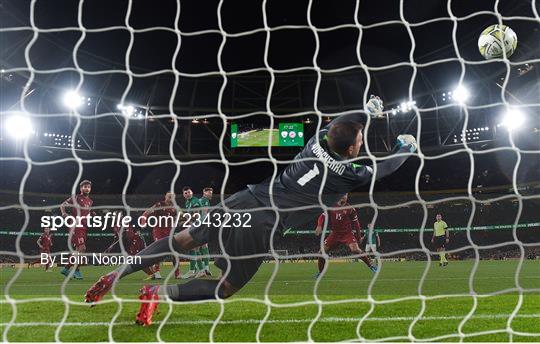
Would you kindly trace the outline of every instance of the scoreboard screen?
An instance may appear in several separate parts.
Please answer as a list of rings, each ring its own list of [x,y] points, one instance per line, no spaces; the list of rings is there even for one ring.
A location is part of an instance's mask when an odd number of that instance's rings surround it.
[[[231,126],[231,148],[242,147],[267,147],[269,142],[269,137],[271,140],[271,145],[277,147],[283,147],[304,146],[304,130],[303,123],[279,123],[279,127],[271,129],[258,126],[254,124],[241,124],[233,123]]]

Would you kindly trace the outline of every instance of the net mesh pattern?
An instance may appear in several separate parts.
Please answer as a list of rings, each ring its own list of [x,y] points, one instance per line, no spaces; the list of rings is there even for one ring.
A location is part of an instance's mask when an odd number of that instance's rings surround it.
[[[400,67],[410,67],[413,71],[409,84],[408,100],[413,100],[413,88],[418,68],[449,62],[458,62],[461,66],[460,83],[464,78],[466,65],[489,63],[485,61],[468,61],[461,56],[456,37],[458,24],[473,17],[487,14],[495,16],[500,24],[509,20],[540,21],[535,1],[530,1],[534,17],[504,17],[498,10],[497,0],[492,11],[476,12],[464,17],[456,17],[452,11],[452,0],[447,3],[448,16],[413,23],[406,20],[403,9],[404,1],[400,0],[400,20],[378,22],[370,25],[363,25],[358,21],[360,2],[356,2],[354,23],[321,28],[314,25],[311,16],[314,0],[309,1],[306,15],[308,25],[295,25],[269,26],[267,18],[267,1],[262,1],[263,27],[248,31],[231,33],[224,29],[222,21],[223,0],[217,6],[218,29],[187,32],[178,29],[182,3],[178,0],[174,28],[162,26],[139,29],[130,26],[132,2],[128,2],[124,25],[91,29],[84,27],[82,17],[85,0],[78,1],[78,27],[41,28],[36,25],[34,15],[37,0],[32,0],[30,6],[30,27],[1,27],[0,34],[16,31],[31,31],[33,35],[25,49],[26,67],[7,69],[6,72],[29,72],[29,79],[21,95],[21,107],[25,109],[25,96],[37,73],[77,72],[80,76],[76,90],[80,89],[86,76],[115,73],[127,76],[128,83],[119,102],[123,104],[135,78],[171,73],[174,77],[173,95],[179,89],[181,77],[219,76],[223,79],[218,98],[218,112],[207,117],[218,117],[225,123],[232,118],[248,117],[257,114],[269,114],[270,128],[274,127],[276,117],[271,108],[272,91],[275,85],[276,75],[304,71],[314,71],[317,77],[313,108],[319,119],[319,129],[323,117],[332,117],[364,110],[358,109],[336,113],[324,113],[317,105],[323,73],[335,73],[360,68],[364,71],[367,81],[362,102],[367,103],[371,79],[369,73]],[[265,317],[250,322],[257,324],[256,340],[261,341],[262,328],[276,321],[270,319],[273,309],[310,305],[316,305],[318,310],[314,319],[297,321],[308,322],[307,339],[313,341],[313,329],[318,322],[357,321],[355,341],[371,341],[362,335],[361,329],[369,322],[389,320],[372,315],[377,306],[411,300],[421,300],[421,309],[414,317],[398,317],[410,322],[407,336],[376,338],[383,341],[418,340],[439,341],[454,338],[462,340],[470,336],[503,333],[522,336],[538,336],[538,333],[518,332],[511,327],[521,308],[526,290],[520,284],[520,273],[524,258],[524,243],[519,240],[516,232],[524,200],[534,197],[520,194],[517,187],[517,176],[522,154],[538,154],[540,151],[525,151],[516,147],[510,134],[510,146],[477,152],[472,150],[465,141],[462,148],[436,156],[424,156],[421,143],[417,155],[421,162],[416,175],[415,186],[416,200],[391,207],[420,204],[424,211],[422,229],[426,228],[428,217],[428,203],[435,204],[464,198],[446,198],[429,202],[420,197],[420,172],[427,159],[439,159],[466,152],[471,162],[467,198],[473,207],[467,226],[472,227],[477,201],[472,192],[475,161],[475,154],[488,154],[498,150],[513,150],[518,158],[513,173],[514,194],[488,200],[492,201],[514,198],[518,199],[519,209],[514,221],[513,242],[506,242],[520,247],[521,257],[515,276],[515,288],[498,292],[516,292],[519,296],[517,304],[508,318],[506,328],[474,333],[463,331],[464,326],[474,317],[483,317],[476,313],[479,300],[495,294],[477,294],[474,283],[480,260],[480,248],[472,239],[468,230],[469,246],[461,248],[475,250],[474,264],[469,276],[469,294],[425,296],[423,288],[430,269],[430,258],[425,262],[426,266],[418,283],[417,295],[378,301],[371,294],[379,273],[375,274],[370,283],[367,297],[333,301],[323,300],[318,293],[320,280],[315,283],[312,300],[292,303],[275,303],[269,296],[271,288],[280,268],[280,259],[297,257],[279,255],[272,245],[270,252],[275,261],[272,277],[267,281],[264,299],[248,298],[219,299],[205,302],[218,302],[221,310],[215,319],[197,320],[193,323],[212,324],[207,339],[215,342],[215,332],[219,324],[234,324],[236,321],[224,320],[226,303],[247,301],[263,304],[266,308]],[[221,42],[217,56],[218,70],[205,73],[185,73],[173,68],[144,73],[136,73],[131,69],[130,60],[134,43],[134,34],[165,30],[177,36],[177,44],[174,51],[172,67],[182,48],[182,37],[203,35],[211,33],[221,35]],[[0,301],[2,306],[10,305],[12,313],[11,320],[4,324],[2,339],[7,342],[10,329],[19,326],[46,325],[55,326],[55,340],[60,341],[63,327],[76,324],[68,322],[71,306],[85,304],[66,297],[67,279],[63,280],[61,296],[24,299],[13,299],[13,285],[21,275],[23,269],[19,269],[4,287],[5,298]],[[406,27],[411,43],[409,61],[378,67],[364,65],[361,53],[361,41],[364,30],[397,24]],[[113,69],[94,71],[85,70],[78,65],[78,50],[88,34],[113,30],[128,31],[130,38],[125,58],[125,69]],[[269,72],[270,81],[265,110],[233,117],[224,112],[222,108],[224,93],[229,77],[258,71]],[[466,316],[462,317],[457,332],[431,338],[416,338],[412,330],[424,318],[428,300],[463,296],[472,298],[472,306]],[[316,44],[312,65],[287,69],[276,69],[269,64],[270,34],[277,31],[306,29],[312,32]],[[74,67],[38,70],[31,64],[30,51],[40,34],[73,31],[81,33],[72,53]],[[456,57],[437,60],[425,63],[416,63],[413,57],[416,45],[412,29],[430,24],[436,21],[449,21],[453,24],[452,39]],[[319,34],[350,27],[359,31],[355,54],[360,64],[333,69],[322,69],[317,62],[320,45]],[[264,68],[228,72],[223,68],[222,55],[227,39],[253,35],[262,32],[267,36],[264,48]],[[22,263],[26,257],[21,247],[21,239],[27,229],[30,210],[43,210],[48,207],[30,206],[24,202],[25,184],[34,166],[53,165],[72,160],[78,164],[78,181],[83,177],[83,160],[73,146],[71,158],[43,162],[33,161],[25,142],[23,158],[0,158],[0,161],[21,161],[27,165],[20,184],[18,204],[2,206],[0,210],[17,208],[24,211],[25,221],[16,240],[16,253]],[[278,164],[294,162],[275,159],[269,144],[268,157],[240,162],[228,161],[224,150],[227,126],[224,125],[220,138],[219,153],[221,158],[188,162],[180,161],[174,154],[173,145],[179,126],[175,120],[170,142],[168,162],[176,165],[176,173],[171,182],[172,189],[177,185],[181,167],[188,164],[221,163],[225,169],[224,185],[228,180],[231,165],[248,165],[256,161],[270,162],[273,167],[272,184],[278,172]],[[17,323],[19,305],[27,302],[63,302],[65,309],[61,321],[56,323]],[[128,177],[123,189],[123,204],[128,214],[133,211],[126,198],[133,167],[156,165],[163,162],[136,162],[131,160],[126,149],[126,137],[131,121],[126,117],[122,138],[123,159],[112,158],[92,159],[92,163],[121,162],[127,167]],[[365,302],[371,307],[359,319],[337,318],[322,318],[324,305]],[[139,301],[118,296],[113,289],[111,298],[102,302],[118,304],[118,308],[110,323],[81,323],[80,326],[108,326],[108,339],[114,342],[113,327],[123,322],[119,320],[125,303]],[[178,321],[171,317],[175,302],[165,298],[167,312],[158,325],[156,340],[163,341],[162,330],[168,324],[188,324],[190,321]],[[76,135],[81,125],[81,115],[75,111],[69,114],[40,114],[52,117],[71,116],[76,122],[71,137]],[[501,92],[502,105],[509,105],[505,91],[511,67],[518,64],[505,58],[507,73]],[[376,218],[379,211],[390,207],[377,204],[373,196],[375,180],[370,185],[370,204],[354,204],[374,208]],[[418,124],[416,137],[420,137],[423,112],[434,111],[434,108],[414,108]],[[463,129],[467,127],[469,110],[500,105],[495,103],[481,106],[463,106],[465,121]],[[376,163],[388,158],[375,157],[367,143],[365,149],[376,170]],[[177,118],[171,97],[168,114],[156,116]],[[429,257],[432,252],[421,242],[423,252]],[[381,258],[405,252],[395,251],[381,255]],[[270,210],[277,212],[278,207],[273,201]],[[165,284],[173,283],[170,274],[165,280]],[[97,114],[96,119],[114,114]],[[78,182],[72,188],[74,195],[78,189]],[[537,59],[518,63],[538,63]],[[539,102],[522,106],[540,106]],[[501,244],[481,248],[496,248]],[[14,252],[0,252],[4,256]],[[325,167],[323,185],[327,173]],[[184,259],[190,256],[178,254]],[[223,258],[232,259],[224,253]],[[367,128],[371,124],[368,116]],[[239,322],[250,323],[247,319]]]

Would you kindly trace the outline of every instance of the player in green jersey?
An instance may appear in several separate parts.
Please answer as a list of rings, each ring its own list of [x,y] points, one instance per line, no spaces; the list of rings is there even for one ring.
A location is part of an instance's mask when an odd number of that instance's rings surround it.
[[[204,277],[208,276],[212,276],[209,267],[209,253],[208,244],[206,243],[199,247],[198,253],[202,258],[202,268],[199,264],[199,271],[196,276],[196,278]],[[199,199],[200,209],[201,221],[203,221],[209,212],[210,204],[213,194],[213,189],[210,187],[205,187],[203,190],[203,196]],[[201,262],[200,257],[197,263]]]
[[[375,255],[377,251],[378,248],[380,247],[381,243],[380,237],[378,231],[374,228],[374,224],[373,223],[369,223],[368,225],[368,229],[365,231],[361,237],[361,243],[365,243],[366,244],[365,248],[365,252],[367,253],[371,252]]]
[[[186,186],[182,188],[183,194],[184,199],[185,197],[185,209],[193,216],[188,221],[192,222],[196,220],[195,213],[200,215],[198,207],[199,208],[201,207],[200,200],[194,196],[191,186]],[[198,275],[199,267],[202,267],[202,262],[198,264],[201,266],[197,266],[198,261],[196,256],[201,253],[199,253],[199,248],[195,248],[187,252],[192,257],[190,260],[190,270],[186,274],[182,275],[182,279],[187,279],[196,277]]]

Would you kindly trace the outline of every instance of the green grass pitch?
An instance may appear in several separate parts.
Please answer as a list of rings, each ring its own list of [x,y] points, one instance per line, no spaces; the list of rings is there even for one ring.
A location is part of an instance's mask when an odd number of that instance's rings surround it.
[[[270,131],[269,129],[265,129],[260,131],[253,131],[241,136],[239,134],[238,143],[238,147],[263,147],[268,146],[268,136]],[[272,138],[272,146],[279,146],[279,130],[274,128],[271,132]]]
[[[250,283],[238,294],[221,304],[214,301],[191,304],[161,304],[153,326],[143,328],[133,324],[134,316],[138,308],[137,291],[143,284],[144,273],[136,273],[122,280],[116,287],[114,300],[109,294],[104,303],[92,308],[82,303],[83,293],[100,275],[111,269],[107,267],[84,267],[82,271],[85,279],[81,281],[70,280],[62,286],[64,279],[57,268],[48,274],[39,268],[22,269],[15,280],[15,268],[0,268],[0,284],[2,292],[0,307],[0,331],[6,340],[40,342],[57,340],[66,341],[135,341],[139,342],[168,341],[280,341],[337,341],[358,339],[358,333],[366,340],[386,339],[393,341],[423,340],[458,341],[462,335],[464,341],[540,341],[540,264],[536,261],[525,261],[517,276],[517,284],[526,291],[520,295],[515,288],[519,261],[480,261],[471,281],[474,261],[459,261],[441,269],[434,261],[426,271],[428,262],[383,262],[381,272],[372,284],[373,274],[360,262],[331,262],[326,274],[317,286],[313,277],[316,270],[315,262],[281,263],[265,263]],[[274,278],[265,304],[265,288],[274,272]],[[469,296],[471,286],[478,297]],[[516,315],[510,323],[509,316],[517,309]],[[369,293],[376,303],[371,303],[367,300]],[[507,326],[512,327],[513,335],[507,333]],[[466,322],[462,321],[470,312],[471,316]],[[67,302],[62,302],[61,295],[65,295]],[[425,299],[418,298],[419,290]],[[419,281],[425,272],[424,282]],[[13,326],[6,326],[13,319]]]

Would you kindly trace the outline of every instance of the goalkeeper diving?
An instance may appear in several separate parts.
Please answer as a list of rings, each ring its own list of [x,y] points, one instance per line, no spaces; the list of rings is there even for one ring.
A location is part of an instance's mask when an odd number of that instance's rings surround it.
[[[135,321],[141,325],[150,325],[159,300],[168,299],[179,302],[224,298],[230,297],[247,284],[258,270],[265,257],[272,257],[269,253],[272,231],[309,224],[323,212],[321,202],[328,207],[334,206],[343,195],[376,179],[386,177],[397,170],[417,148],[416,139],[410,135],[398,135],[394,155],[378,163],[376,169],[359,163],[359,154],[363,143],[364,115],[359,113],[340,116],[332,121],[309,140],[304,148],[284,170],[272,181],[271,177],[232,195],[217,206],[210,214],[230,212],[247,212],[251,215],[250,228],[236,227],[227,228],[208,225],[191,226],[187,229],[151,244],[137,255],[142,256],[141,263],[122,266],[101,278],[86,292],[85,301],[91,303],[101,300],[117,280],[159,262],[168,254],[184,254],[190,250],[210,242],[218,243],[229,259],[217,258],[214,264],[223,272],[219,279],[192,279],[185,284],[144,286],[140,291],[141,306]]]

